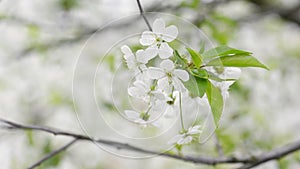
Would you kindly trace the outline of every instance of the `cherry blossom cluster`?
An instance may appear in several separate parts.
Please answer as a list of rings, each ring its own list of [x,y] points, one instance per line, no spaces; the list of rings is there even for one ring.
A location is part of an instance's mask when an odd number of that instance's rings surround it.
[[[177,116],[182,111],[180,104],[183,95],[181,94],[187,91],[183,83],[189,80],[189,73],[185,70],[180,68],[174,60],[173,51],[169,44],[171,42],[175,40],[178,34],[178,30],[176,26],[172,25],[166,27],[165,23],[163,19],[156,19],[153,24],[153,31],[144,31],[141,36],[139,41],[141,45],[146,48],[138,50],[134,53],[132,51],[129,47],[125,45],[120,48],[122,52],[128,68],[134,73],[134,79],[131,85],[128,89],[128,93],[130,97],[142,101],[144,106],[130,110],[126,110],[124,112],[128,119],[140,125],[145,127],[149,125],[159,126],[158,119],[154,114],[159,114],[159,117],[168,118]],[[193,139],[194,135],[200,134],[201,130],[201,126],[197,125],[198,126],[193,126],[174,137],[170,142],[172,144],[189,144]]]

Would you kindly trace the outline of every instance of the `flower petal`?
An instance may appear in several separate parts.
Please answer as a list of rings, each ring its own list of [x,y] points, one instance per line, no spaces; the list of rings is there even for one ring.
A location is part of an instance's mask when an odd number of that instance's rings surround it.
[[[132,87],[128,88],[128,94],[133,97],[140,98],[144,97],[145,95],[145,91],[143,89],[136,87]]]
[[[176,116],[177,114],[176,108],[174,106],[168,105],[166,108],[164,115],[164,117],[168,118],[172,118]]]
[[[178,77],[180,79],[185,82],[189,80],[189,75],[187,71],[180,69],[175,69],[173,73],[174,73],[174,75]]]
[[[144,31],[142,34],[142,35],[139,41],[140,41],[140,44],[144,46],[149,46],[155,43],[156,39],[154,34],[153,33],[153,32],[148,31]]]
[[[162,59],[166,59],[173,55],[173,50],[168,44],[164,42],[165,43],[161,43],[159,50],[159,57]]]
[[[189,128],[187,133],[191,135],[196,134],[198,134],[202,132],[200,128],[202,127],[199,125],[194,126]]]
[[[170,139],[167,144],[171,145],[172,144],[177,144],[178,141],[182,139],[183,139],[183,135],[179,134],[181,135],[177,135]]]
[[[123,45],[121,48],[122,53],[126,56],[128,57],[129,56],[133,55],[132,51],[131,50],[127,45]]]
[[[139,113],[135,111],[131,110],[125,110],[124,112],[127,117],[131,120],[135,120],[139,119]]]
[[[177,143],[180,144],[178,143],[182,144],[189,144],[193,139],[193,137],[191,136],[187,136],[181,140],[179,140],[181,141]]]
[[[173,77],[172,78],[172,83],[175,89],[179,91],[180,92],[185,92],[187,90],[181,80],[175,76]]]
[[[168,71],[172,71],[175,67],[174,63],[170,60],[168,58],[167,60],[163,60],[160,64],[160,67],[165,70]]]
[[[153,67],[148,68],[146,71],[145,71],[147,75],[148,78],[153,79],[159,79],[163,77],[164,75],[165,77],[165,74],[163,70],[159,68]]]
[[[157,56],[158,52],[158,47],[156,44],[155,46],[149,47],[145,50],[145,57],[149,60],[150,60]]]
[[[140,80],[136,80],[133,84],[135,84],[133,85],[144,90],[145,91],[147,91],[149,87],[148,86],[144,81]]]
[[[150,92],[152,93],[154,97],[160,100],[164,100],[165,98],[164,94],[160,91],[154,91]]]
[[[156,34],[164,34],[165,30],[165,21],[163,19],[159,18],[160,19],[156,19],[153,24],[153,32]]]
[[[178,30],[176,26],[172,25],[168,27],[165,29],[165,32],[162,38],[164,40],[168,42],[170,42],[174,40],[174,38],[175,40],[178,34]]]
[[[147,64],[149,60],[146,56],[145,51],[143,50],[138,50],[136,53],[136,58],[137,62],[145,64]]]

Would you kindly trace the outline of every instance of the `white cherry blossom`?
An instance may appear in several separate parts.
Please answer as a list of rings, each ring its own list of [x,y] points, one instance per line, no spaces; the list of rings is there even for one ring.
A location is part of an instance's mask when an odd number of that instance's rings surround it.
[[[176,90],[183,91],[185,90],[185,88],[181,81],[183,81],[185,82],[189,80],[189,75],[187,71],[185,70],[180,69],[176,69],[174,64],[171,60],[167,59],[168,60],[163,60],[160,64],[160,68],[154,67],[150,67],[147,71],[147,73],[150,79],[157,79],[158,81],[158,86],[164,90],[165,91],[171,90],[169,88],[174,86]]]
[[[170,42],[177,38],[178,32],[178,30],[176,26],[172,25],[167,27],[165,27],[165,23],[163,19],[159,18],[154,21],[153,26],[153,31],[144,31],[140,39],[140,43],[144,46],[149,46],[149,51],[151,51],[153,55],[157,55],[158,54],[161,59],[166,59],[173,55],[173,49],[169,46],[167,42]]]
[[[128,119],[134,122],[135,123],[136,123],[143,127],[146,127],[150,125],[157,127],[159,127],[159,126],[158,122],[154,119],[150,119],[153,112],[151,112],[155,109],[151,109],[147,111],[147,113],[143,111],[139,112],[132,110],[125,110],[124,112]]]
[[[133,97],[141,99],[146,102],[153,102],[156,100],[161,100],[165,99],[164,93],[160,90],[156,90],[152,83],[151,82],[147,82],[140,80],[136,80],[133,84],[133,86],[128,88],[128,94]]]
[[[139,70],[141,71],[147,68],[145,66],[148,62],[150,60],[156,56],[152,54],[154,53],[149,50],[138,50],[135,55],[133,53],[130,48],[126,45],[125,45],[121,47],[121,50],[124,55],[124,58],[129,69],[135,70],[135,71]]]
[[[173,137],[168,143],[169,144],[176,144],[180,145],[187,144],[191,143],[195,137],[199,135],[201,132],[202,134],[202,130],[200,125],[195,125],[197,126],[190,127],[185,133],[181,134],[179,134]]]

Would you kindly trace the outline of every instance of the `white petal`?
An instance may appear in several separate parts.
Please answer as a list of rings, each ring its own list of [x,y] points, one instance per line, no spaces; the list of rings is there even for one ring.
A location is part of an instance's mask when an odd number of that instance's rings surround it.
[[[125,110],[124,112],[127,117],[132,120],[136,120],[139,119],[139,113],[135,111],[131,110]]]
[[[127,60],[126,61],[127,65],[129,69],[133,69],[137,68],[137,64],[135,60],[131,60],[129,59]]]
[[[154,34],[153,33],[153,32],[148,31],[144,31],[142,34],[142,35],[139,41],[140,41],[140,43],[144,46],[149,46],[155,43],[156,39]]]
[[[144,89],[142,88],[135,87],[132,87],[128,88],[128,94],[133,97],[142,98],[146,96],[146,93]]]
[[[133,54],[130,48],[126,45],[125,45],[121,47],[121,50],[124,55],[128,56],[133,55]]]
[[[144,90],[145,91],[147,91],[149,87],[148,86],[144,81],[140,80],[136,80],[133,84],[135,84],[133,85]]]
[[[173,106],[169,105],[168,105],[165,112],[164,117],[168,118],[172,118],[176,116],[177,112]]]
[[[174,73],[174,75],[178,77],[180,79],[185,82],[189,80],[189,75],[187,71],[179,69],[175,69],[173,73]]]
[[[174,85],[175,89],[179,91],[180,92],[185,92],[187,90],[183,84],[181,80],[178,80],[180,79],[176,77],[178,76],[173,76],[172,79],[172,84]]]
[[[184,143],[184,138],[182,138],[178,140],[177,143],[179,145],[183,145]]]
[[[158,91],[153,91],[151,92],[154,96],[154,97],[160,100],[164,100],[165,98],[164,94],[162,92]]]
[[[157,34],[164,34],[165,30],[165,23],[163,19],[159,18],[160,19],[156,19],[153,24],[153,32]]]
[[[191,127],[188,129],[188,134],[193,135],[193,134],[197,134],[201,133],[201,128],[200,130],[201,126],[199,125],[195,125],[197,126]]]
[[[169,83],[168,77],[164,77],[160,79],[159,79],[157,83],[157,88],[162,90],[167,93],[171,93],[172,89],[172,87]]]
[[[233,67],[229,67],[225,69],[224,74],[224,78],[229,79],[239,79],[241,74],[241,70],[242,69]]]
[[[165,77],[165,73],[162,69],[154,67],[152,67],[148,68],[145,72],[147,73],[147,77],[151,79],[159,79],[163,77],[164,75]]]
[[[160,67],[165,70],[168,71],[172,71],[175,67],[174,63],[170,60],[168,58],[167,60],[163,60],[160,64]]]
[[[173,55],[173,49],[166,43],[161,43],[159,50],[159,57],[162,59],[166,59]]]
[[[175,144],[176,143],[183,138],[183,135],[177,135],[175,136],[171,139],[168,141],[169,146],[171,144]]]
[[[152,59],[156,56],[157,56],[158,52],[158,47],[156,44],[155,46],[149,47],[145,50],[145,56],[148,60],[148,61]]]
[[[192,136],[188,136],[183,139],[179,141],[181,141],[180,144],[186,144],[190,143],[193,139]],[[178,142],[178,144],[179,144],[179,143]]]
[[[147,64],[149,60],[146,56],[145,53],[145,51],[143,50],[139,50],[136,52],[136,56],[137,62]]]
[[[168,42],[170,42],[174,40],[174,38],[175,40],[178,34],[178,30],[176,26],[172,25],[168,27],[165,29],[165,32],[162,38],[164,40]]]

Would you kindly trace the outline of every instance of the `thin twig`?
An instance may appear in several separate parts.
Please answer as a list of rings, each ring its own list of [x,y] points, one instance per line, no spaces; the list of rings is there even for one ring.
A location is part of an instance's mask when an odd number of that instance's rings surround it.
[[[189,155],[182,156],[154,151],[149,150],[137,147],[126,143],[122,143],[114,141],[102,139],[95,139],[91,137],[79,134],[77,134],[60,130],[47,127],[30,125],[19,124],[11,121],[0,118],[0,122],[1,122],[7,126],[4,126],[10,129],[32,130],[41,131],[57,135],[67,136],[75,138],[77,140],[83,140],[101,144],[119,149],[121,149],[143,153],[150,155],[156,155],[175,159],[188,162],[192,162],[198,164],[214,165],[219,164],[231,164],[236,163],[245,164],[238,169],[248,169],[258,165],[262,164],[271,160],[275,160],[300,150],[300,140],[296,141],[292,143],[273,150],[269,152],[266,152],[256,156],[244,157],[218,157],[196,156],[187,156]]]
[[[142,16],[149,30],[152,31],[152,28],[149,22],[144,13],[143,7],[142,6],[140,2],[140,0],[137,0],[137,2],[141,16]]]
[[[72,140],[72,141],[60,148],[51,152],[41,159],[29,167],[27,168],[29,169],[33,169],[39,166],[44,162],[48,160],[54,156],[60,153],[68,148],[72,145],[77,141],[79,140],[76,138]]]
[[[272,160],[276,160],[281,158],[287,155],[295,152],[299,150],[300,148],[300,141],[296,141],[294,142],[281,147],[274,149],[269,152],[261,154],[262,155],[254,156],[254,162],[245,165],[239,168],[240,169],[249,169],[254,167]]]
[[[196,156],[198,157],[188,156],[182,156],[171,154],[160,152],[148,150],[138,147],[126,143],[122,143],[114,141],[102,139],[97,139],[87,136],[73,133],[59,130],[57,129],[42,126],[26,125],[17,123],[7,120],[0,118],[0,122],[1,122],[7,125],[6,127],[10,129],[15,129],[30,130],[41,131],[49,133],[56,135],[67,136],[71,137],[76,138],[79,140],[83,140],[101,144],[120,149],[138,152],[143,153],[150,155],[156,155],[180,160],[200,164],[212,165],[224,163],[244,163],[251,162],[247,159],[232,157],[219,157],[221,158],[216,157]]]

